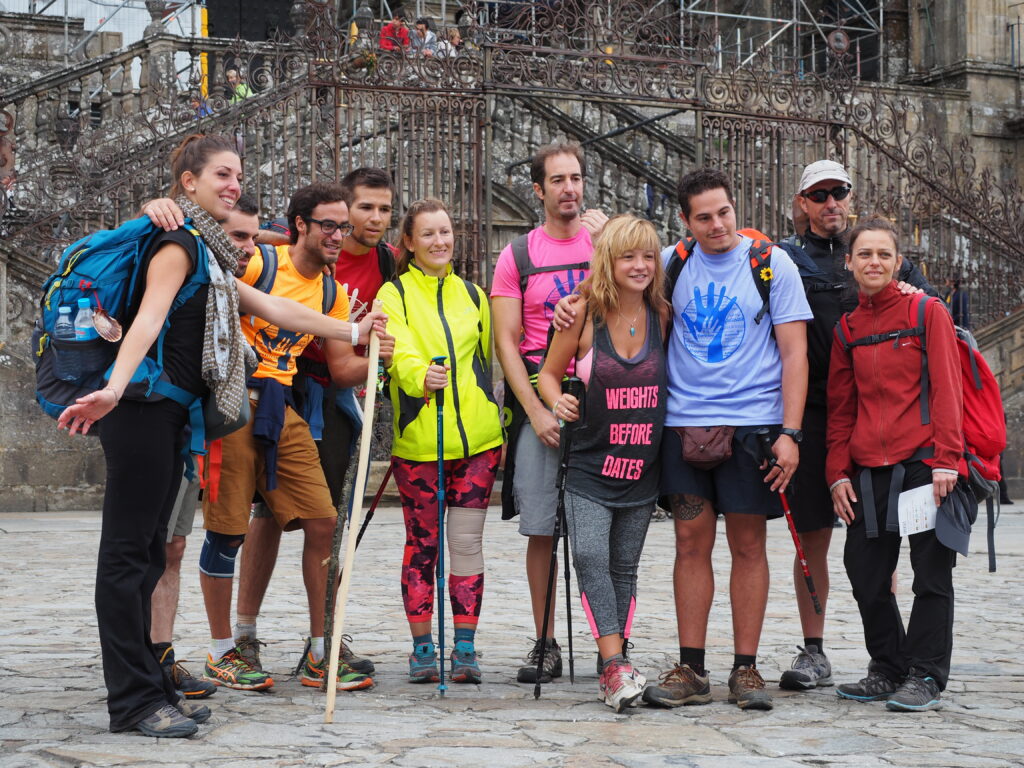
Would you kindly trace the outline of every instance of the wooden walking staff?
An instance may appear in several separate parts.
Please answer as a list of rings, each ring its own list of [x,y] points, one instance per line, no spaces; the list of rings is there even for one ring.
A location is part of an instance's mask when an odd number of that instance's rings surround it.
[[[324,722],[333,723],[336,694],[336,681],[339,664],[339,655],[347,600],[356,545],[356,537],[352,532],[358,530],[363,510],[363,496],[365,492],[374,409],[377,390],[376,386],[380,343],[378,336],[371,330],[369,345],[369,360],[366,391],[363,408],[363,420],[353,497],[352,513],[349,522],[349,532],[334,615],[331,639]],[[375,299],[371,311],[381,311],[382,303]]]

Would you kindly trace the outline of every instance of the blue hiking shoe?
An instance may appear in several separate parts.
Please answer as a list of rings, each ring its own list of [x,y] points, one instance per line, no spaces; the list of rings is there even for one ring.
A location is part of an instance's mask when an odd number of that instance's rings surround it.
[[[932,677],[928,676],[923,677],[911,674],[888,699],[885,707],[891,711],[925,711],[939,708],[941,696],[938,685]]]
[[[409,682],[414,683],[424,683],[439,682],[440,678],[436,649],[434,643],[423,643],[416,646],[409,657]]]
[[[450,656],[451,665],[450,678],[453,683],[469,683],[478,684],[483,680],[474,643],[464,641],[460,641],[455,644]]]

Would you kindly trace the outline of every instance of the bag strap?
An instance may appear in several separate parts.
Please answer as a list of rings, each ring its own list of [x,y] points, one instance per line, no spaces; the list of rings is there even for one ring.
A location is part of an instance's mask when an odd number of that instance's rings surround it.
[[[583,261],[567,264],[555,264],[544,266],[536,266],[529,255],[528,244],[528,234],[517,236],[511,243],[513,257],[518,272],[521,295],[525,296],[529,277],[533,275],[565,270],[582,269],[588,269],[590,265],[590,259]]]
[[[376,246],[378,261],[378,267],[381,277],[384,282],[388,282],[392,280],[396,277],[396,264],[393,252],[386,242],[381,241]]]
[[[773,245],[770,241],[754,240],[749,253],[749,260],[752,277],[762,301],[762,306],[754,318],[755,324],[759,324],[765,315],[769,313],[770,305],[770,291],[774,276],[771,266],[771,250]]]
[[[259,244],[258,248],[261,254],[262,260],[262,266],[261,271],[254,284],[253,287],[262,292],[267,294],[271,293],[275,281],[278,268],[278,259],[276,247],[265,244]]]

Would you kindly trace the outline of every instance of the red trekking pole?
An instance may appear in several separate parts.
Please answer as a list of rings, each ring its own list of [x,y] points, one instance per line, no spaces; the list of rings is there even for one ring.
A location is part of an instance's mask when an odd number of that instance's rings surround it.
[[[813,603],[814,611],[819,615],[823,613],[797,530],[794,522],[786,493],[780,489],[779,495],[787,523],[792,536],[807,588]],[[755,432],[762,458],[767,461],[769,469],[777,464],[777,460],[772,450],[772,442],[769,430],[765,428]]]

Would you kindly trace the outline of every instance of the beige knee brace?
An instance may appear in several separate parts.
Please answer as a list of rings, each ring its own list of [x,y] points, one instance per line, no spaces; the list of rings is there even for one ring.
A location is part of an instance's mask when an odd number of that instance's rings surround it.
[[[470,576],[483,573],[484,567],[482,548],[482,539],[486,510],[450,507],[447,516],[447,538],[449,550],[450,574],[458,576]]]

